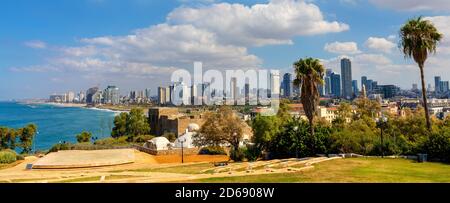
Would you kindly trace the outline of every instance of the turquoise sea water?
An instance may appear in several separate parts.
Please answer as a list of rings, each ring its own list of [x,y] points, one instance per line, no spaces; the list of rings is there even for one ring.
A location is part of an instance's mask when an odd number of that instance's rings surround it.
[[[110,136],[111,130],[113,126],[113,121],[115,113],[110,111],[88,109],[84,108],[68,107],[59,107],[43,104],[25,104],[6,102],[0,102],[0,126],[5,126],[13,128],[19,128],[25,126],[26,124],[33,123],[38,126],[38,133],[35,139],[34,148],[36,150],[45,150],[50,148],[53,144],[64,141],[75,143],[76,141],[76,134],[80,133],[84,130],[91,132],[94,137],[102,138]]]

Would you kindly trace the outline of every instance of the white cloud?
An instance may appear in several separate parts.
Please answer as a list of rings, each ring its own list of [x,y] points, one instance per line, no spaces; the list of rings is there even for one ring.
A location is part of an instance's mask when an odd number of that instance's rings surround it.
[[[290,0],[273,0],[266,4],[257,4],[250,7],[240,4],[236,4],[222,3],[200,8],[189,8],[183,7],[176,9],[167,16],[168,22],[172,24],[191,24],[199,28],[205,29],[217,34],[220,41],[229,44],[257,46],[280,44],[292,44],[292,38],[296,36],[312,35],[339,32],[349,30],[349,25],[335,21],[330,22],[325,20],[321,11],[316,5],[302,1]]]
[[[396,46],[396,44],[384,38],[370,37],[369,37],[365,44],[368,48],[373,50],[382,52],[387,53],[391,53],[393,48],[397,47]]]
[[[73,71],[104,73],[143,74],[149,75],[154,74],[168,74],[175,70],[175,67],[184,68],[191,68],[194,61],[202,61],[207,67],[219,68],[259,67],[262,63],[261,59],[248,53],[245,47],[230,45],[225,45],[218,42],[215,34],[204,30],[198,29],[191,25],[175,25],[161,24],[147,28],[136,30],[132,34],[124,36],[109,36],[94,38],[85,38],[80,41],[85,45],[78,47],[64,47],[58,50],[63,54],[55,58],[50,59],[49,63],[51,67]],[[13,70],[32,71],[37,71],[46,70],[39,66],[16,68]]]
[[[81,39],[78,46],[64,46],[48,50],[54,51],[51,58],[47,58],[47,63],[40,65],[9,68],[13,71],[42,72],[56,72],[54,78],[72,77],[72,81],[76,81],[75,77],[90,84],[106,83],[120,85],[140,86],[144,84],[162,85],[167,84],[169,75],[178,68],[191,69],[194,61],[201,61],[204,65],[204,69],[261,68],[263,60],[248,52],[248,47],[281,44],[291,44],[295,37],[301,36],[341,32],[349,29],[348,25],[335,21],[327,21],[318,7],[312,3],[293,0],[273,0],[267,3],[250,6],[226,3],[214,4],[200,0],[206,4],[196,7],[183,6],[172,11],[167,17],[166,22],[133,31],[129,35],[113,36],[101,36]]]
[[[45,49],[47,48],[47,44],[45,42],[37,40],[32,40],[34,41],[29,41],[24,43],[25,45],[25,46],[35,49]]]
[[[332,53],[343,54],[355,54],[360,53],[356,42],[336,42],[338,41],[331,43],[327,43],[324,48],[324,50]]]
[[[397,10],[408,11],[421,11],[425,10],[438,11],[450,11],[450,5],[448,1],[449,0],[425,0],[427,1],[421,0],[368,0],[372,3],[380,7],[384,8],[388,8]]]

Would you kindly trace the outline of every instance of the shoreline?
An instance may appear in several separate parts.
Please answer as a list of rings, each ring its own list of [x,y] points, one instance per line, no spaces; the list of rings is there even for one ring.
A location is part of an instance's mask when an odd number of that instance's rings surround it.
[[[106,108],[101,106],[93,107],[89,106],[86,104],[68,103],[64,103],[46,102],[32,102],[30,103],[23,103],[21,104],[30,105],[47,105],[64,108],[80,108],[92,110],[101,111],[111,112],[117,114],[125,112],[127,113],[130,111],[124,110],[119,110],[111,108]]]

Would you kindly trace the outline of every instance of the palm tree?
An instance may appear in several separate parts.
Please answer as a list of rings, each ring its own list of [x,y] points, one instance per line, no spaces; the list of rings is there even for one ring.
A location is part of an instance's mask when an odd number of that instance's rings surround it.
[[[435,53],[436,51],[437,43],[444,37],[429,20],[426,20],[421,17],[417,18],[411,19],[401,28],[400,33],[400,46],[406,58],[413,58],[418,65],[420,70],[421,78],[422,89],[423,103],[425,110],[425,114],[427,126],[428,129],[431,130],[431,125],[428,107],[426,91],[424,75],[424,65],[429,53]]]
[[[308,58],[302,59],[294,63],[295,73],[296,77],[294,81],[294,85],[299,86],[301,85],[301,103],[302,101],[304,111],[309,121],[310,127],[310,135],[314,137],[314,117],[316,116],[320,97],[318,89],[318,85],[323,85],[324,68],[318,59]]]

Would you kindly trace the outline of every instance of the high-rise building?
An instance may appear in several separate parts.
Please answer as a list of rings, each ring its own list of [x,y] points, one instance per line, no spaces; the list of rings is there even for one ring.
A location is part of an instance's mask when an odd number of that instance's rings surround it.
[[[332,69],[326,69],[326,71],[324,81],[325,85],[324,90],[325,91],[324,94],[327,95],[331,95],[331,76],[333,73]]]
[[[346,58],[342,58],[344,59],[341,59],[341,65],[342,85],[342,97],[345,99],[351,99],[353,98],[352,83],[352,72],[351,63],[350,59]]]
[[[86,103],[90,104],[94,103],[93,98],[94,94],[96,94],[99,90],[99,88],[97,87],[91,87],[93,88],[89,88],[86,92]]]
[[[72,103],[74,101],[75,97],[75,93],[71,91],[67,93],[66,96],[65,102],[70,103]]]
[[[340,97],[341,95],[341,76],[339,74],[333,73],[331,75],[331,94],[335,97]]]
[[[376,81],[372,81],[371,87],[373,91],[377,89],[378,87],[378,82]]]
[[[325,95],[331,95],[332,91],[331,93],[331,78],[330,76],[326,76],[324,80],[325,86]]]
[[[357,97],[359,95],[359,91],[358,84],[357,80],[353,80],[352,83],[352,85],[353,97]]]
[[[434,80],[435,82],[435,93],[441,93],[442,88],[441,85],[441,77],[439,76],[435,76]]]
[[[367,80],[368,80],[367,76],[362,76],[361,79],[361,89],[364,85],[366,89],[367,91]]]
[[[115,105],[120,103],[120,101],[119,88],[115,86],[109,86],[104,90],[103,97],[104,103],[108,104],[112,104]]]
[[[279,95],[280,93],[280,76],[278,72],[274,72],[270,73],[270,85],[271,95]]]
[[[400,90],[400,88],[394,85],[378,85],[377,87],[377,91],[378,93],[383,95],[385,99],[391,98],[396,96]]]
[[[283,96],[287,98],[291,97],[292,93],[292,74],[288,73],[285,73],[283,77],[282,87],[283,91]]]
[[[145,88],[145,98],[149,100],[151,99],[151,89],[147,88],[146,90]]]
[[[371,92],[373,91],[373,85],[372,87],[373,81],[374,80],[368,79],[366,82],[366,91]]]
[[[418,91],[418,84],[412,84],[412,90],[414,91]]]
[[[448,91],[449,91],[449,81],[441,81],[440,84],[440,92],[445,93]]]
[[[169,96],[171,95],[167,95],[170,94],[170,88],[164,87],[158,87],[158,104],[163,105],[164,105],[168,104],[170,100],[166,100],[171,97]]]
[[[234,77],[232,79],[231,77],[230,86],[230,99],[231,99],[235,102],[237,101],[238,93],[239,95],[239,90],[237,86],[237,79],[238,78]]]

